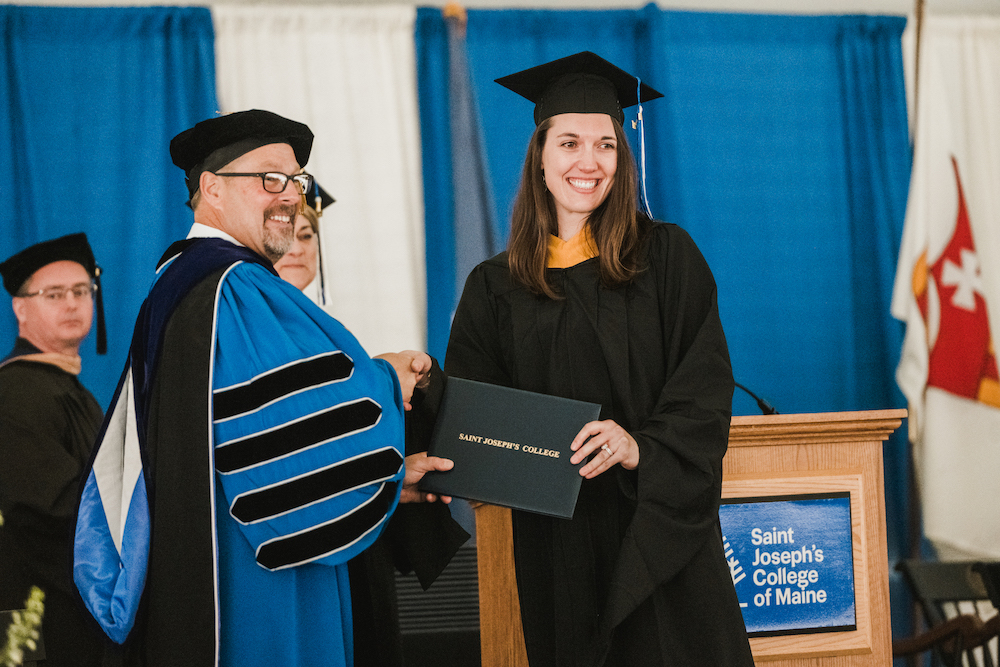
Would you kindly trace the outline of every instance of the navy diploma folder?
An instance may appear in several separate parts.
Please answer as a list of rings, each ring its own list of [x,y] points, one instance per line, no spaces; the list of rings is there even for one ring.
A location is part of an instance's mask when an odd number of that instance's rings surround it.
[[[428,452],[432,455],[452,459],[455,464],[451,471],[427,473],[418,485],[421,490],[564,518],[572,518],[581,484],[580,465],[572,465],[570,445],[585,423],[598,419],[601,405],[452,377],[447,382]]]

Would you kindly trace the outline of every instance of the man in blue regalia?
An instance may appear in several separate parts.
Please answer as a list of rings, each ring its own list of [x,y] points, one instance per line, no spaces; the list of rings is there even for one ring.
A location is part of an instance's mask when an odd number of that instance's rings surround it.
[[[128,665],[353,665],[352,607],[347,562],[371,546],[384,530],[398,502],[422,500],[414,485],[426,470],[451,468],[451,462],[422,455],[404,456],[404,415],[415,389],[427,386],[433,362],[426,354],[410,351],[370,358],[351,334],[273,270],[273,263],[290,247],[295,216],[312,177],[302,172],[314,138],[308,127],[266,111],[252,110],[205,120],[172,139],[172,161],[186,173],[194,224],[187,239],[171,246],[158,264],[156,278],[137,320],[126,367],[103,425],[82,493],[76,522],[74,580],[88,609],[117,647],[117,660]],[[453,530],[444,541],[455,548],[467,535]]]

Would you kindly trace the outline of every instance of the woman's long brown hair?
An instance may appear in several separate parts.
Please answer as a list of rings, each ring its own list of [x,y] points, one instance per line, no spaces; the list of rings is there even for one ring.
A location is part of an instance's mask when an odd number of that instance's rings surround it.
[[[509,267],[514,278],[535,293],[554,299],[561,298],[546,278],[548,237],[559,234],[554,200],[544,184],[542,169],[542,153],[552,121],[550,117],[538,125],[530,141],[518,193],[514,203],[508,251]],[[604,286],[617,287],[629,283],[641,269],[637,252],[642,236],[649,224],[646,218],[637,214],[637,172],[633,156],[621,124],[612,117],[617,143],[617,166],[614,180],[604,201],[588,218],[591,233],[598,250],[600,278]]]

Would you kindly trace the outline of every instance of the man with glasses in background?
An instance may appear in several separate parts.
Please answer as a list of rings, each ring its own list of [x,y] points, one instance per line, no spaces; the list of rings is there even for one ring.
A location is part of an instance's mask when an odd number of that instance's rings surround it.
[[[185,173],[195,222],[187,239],[171,245],[159,263],[156,280],[139,314],[128,361],[87,476],[76,524],[74,580],[93,616],[120,649],[119,664],[168,666],[353,665],[352,602],[346,563],[366,550],[382,532],[398,503],[432,500],[416,491],[416,483],[428,469],[450,469],[452,462],[420,454],[405,456],[403,416],[414,392],[432,383],[430,356],[413,350],[369,357],[353,335],[274,271],[273,264],[291,247],[295,217],[313,178],[303,171],[314,139],[309,127],[266,111],[252,110],[211,118],[176,136],[169,145],[172,159]],[[446,538],[410,557],[440,568],[468,536],[456,525]]]
[[[99,404],[77,378],[82,368],[78,348],[91,329],[99,271],[85,234],[78,233],[30,246],[0,264],[5,289],[12,295],[12,307],[18,323],[18,337],[11,352],[0,361],[0,507],[5,523],[0,529],[0,610],[22,609],[32,586],[38,586],[46,596],[42,628],[47,665],[100,665],[102,637],[76,598],[70,574],[72,555],[72,523],[81,473],[89,458],[103,416]],[[105,352],[102,309],[98,307],[98,352]]]

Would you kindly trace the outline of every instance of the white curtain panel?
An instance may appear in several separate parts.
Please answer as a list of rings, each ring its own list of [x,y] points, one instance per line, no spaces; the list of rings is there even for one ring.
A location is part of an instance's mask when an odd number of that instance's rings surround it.
[[[212,6],[216,36],[217,95],[223,113],[253,108],[266,109],[309,125],[316,137],[307,169],[336,200],[321,217],[328,311],[355,334],[369,353],[426,348],[426,309],[422,188],[414,45],[414,6],[231,5]]]

